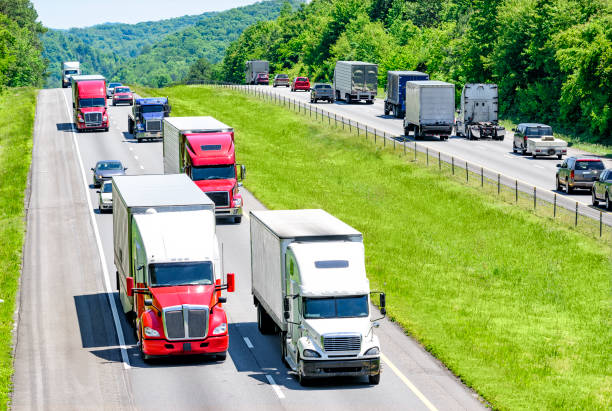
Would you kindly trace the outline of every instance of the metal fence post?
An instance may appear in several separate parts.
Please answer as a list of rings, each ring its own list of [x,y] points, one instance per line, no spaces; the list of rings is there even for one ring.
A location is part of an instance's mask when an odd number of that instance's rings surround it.
[[[376,145],[377,137],[376,128],[375,130],[374,128],[374,142]]]
[[[366,141],[368,137],[368,132],[367,125],[365,125],[365,137]]]
[[[358,138],[360,135],[360,129],[358,121],[356,125],[357,132]]]
[[[417,160],[417,146],[415,141],[414,146],[414,162],[418,161]]]
[[[518,180],[515,180],[515,202],[518,202]]]
[[[553,218],[556,218],[557,199],[557,195],[555,192],[553,202]]]
[[[428,151],[428,147],[426,147],[426,166],[430,165],[429,164],[429,158]]]
[[[600,234],[599,232],[600,237],[602,237],[602,213],[603,215],[602,211],[600,211],[599,220],[599,230]]]
[[[483,167],[481,167],[481,187],[484,187],[484,180]]]
[[[349,129],[349,133],[352,132],[351,121],[349,117],[348,123]]]
[[[498,195],[500,195],[500,175],[498,172],[497,181],[497,187]]]
[[[441,152],[438,152],[438,157],[439,171],[441,171]]]
[[[312,105],[310,105],[309,108],[309,116],[312,117]]]
[[[534,197],[534,210],[536,210],[537,196],[536,188],[534,185],[534,193],[533,191]]]
[[[383,146],[386,147],[386,132],[383,131]]]
[[[575,207],[575,226],[577,226],[578,222],[578,206],[579,208],[578,202],[576,202]]]
[[[467,160],[466,163],[466,182],[469,183],[469,166]]]
[[[454,157],[451,157],[452,163],[451,162],[452,166],[452,175],[456,174],[455,173],[454,161]]]
[[[341,116],[342,127],[343,131],[345,129],[345,125],[344,118],[345,117]]]

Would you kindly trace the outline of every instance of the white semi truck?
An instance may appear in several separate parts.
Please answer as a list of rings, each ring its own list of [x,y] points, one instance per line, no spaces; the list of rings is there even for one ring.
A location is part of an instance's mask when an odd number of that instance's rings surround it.
[[[490,138],[494,140],[504,140],[505,134],[505,127],[498,125],[498,86],[495,84],[489,84],[480,83],[476,84],[466,84],[462,90],[460,106],[456,123],[456,133],[460,136],[464,136],[469,139]]]
[[[349,103],[365,100],[367,104],[373,104],[375,98],[377,94],[378,82],[378,68],[377,64],[358,61],[337,61],[334,71],[333,78],[333,85],[336,101],[344,100]]]
[[[71,80],[72,76],[81,75],[80,62],[76,61],[69,62],[62,62],[62,88],[66,88],[71,86]]]
[[[373,330],[379,325],[371,318],[369,282],[366,275],[363,238],[361,233],[323,210],[279,210],[275,211],[250,211],[252,292],[257,310],[258,328],[262,334],[280,333],[281,358],[297,374],[299,382],[303,385],[309,378],[343,376],[368,376],[370,384],[378,384],[380,380],[380,343]],[[385,293],[380,293],[380,312],[385,315]]]

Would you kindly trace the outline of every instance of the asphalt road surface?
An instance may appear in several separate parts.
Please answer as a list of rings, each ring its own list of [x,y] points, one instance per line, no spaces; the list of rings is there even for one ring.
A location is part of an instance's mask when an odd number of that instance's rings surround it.
[[[431,150],[440,151],[450,156],[478,165],[512,179],[516,179],[532,186],[536,186],[539,192],[545,197],[553,197],[550,193],[544,194],[545,190],[551,191],[573,202],[563,201],[565,207],[572,209],[576,201],[591,207],[592,211],[583,213],[597,219],[601,210],[605,214],[604,221],[612,225],[612,213],[607,212],[602,207],[592,208],[590,191],[586,190],[577,190],[573,195],[568,195],[561,191],[556,191],[556,164],[563,162],[554,157],[539,157],[537,159],[512,152],[513,138],[512,130],[506,130],[506,136],[504,141],[495,141],[490,139],[474,140],[468,140],[462,137],[452,136],[445,142],[433,137],[426,140],[420,140],[418,144]],[[350,104],[340,100],[333,104],[325,102],[318,102],[312,106],[351,120],[385,132],[393,136],[404,136],[403,119],[397,119],[390,115],[384,115],[384,95],[377,98],[371,105],[361,102]],[[249,86],[258,90],[280,95],[310,105],[310,93],[301,91],[291,92],[290,88],[266,86]],[[593,155],[586,152],[569,147],[567,156],[578,155]],[[612,160],[602,158],[607,168],[612,167]],[[414,141],[413,136],[407,136],[409,141]]]
[[[225,272],[236,272],[237,292],[229,295],[226,307],[230,321],[230,346],[227,361],[218,362],[186,357],[159,361],[151,365],[143,363],[136,348],[135,334],[122,315],[117,296],[112,246],[112,215],[97,212],[97,194],[91,183],[91,168],[98,159],[121,159],[130,174],[163,173],[161,142],[136,143],[127,133],[127,117],[130,107],[110,107],[111,126],[109,132],[74,133],[70,114],[71,100],[69,90],[50,89],[39,92],[35,128],[26,241],[19,309],[12,408],[17,410],[44,409],[162,409],[166,410],[239,409],[243,410],[302,409],[371,410],[375,409],[450,410],[484,408],[477,396],[463,385],[437,361],[392,323],[384,319],[378,331],[383,351],[383,371],[380,385],[374,386],[359,378],[321,380],[308,387],[301,387],[294,376],[281,362],[278,337],[260,335],[256,325],[256,315],[250,291],[249,219],[244,217],[240,225],[218,222],[218,237],[223,244]],[[243,188],[247,216],[249,210],[264,207]]]

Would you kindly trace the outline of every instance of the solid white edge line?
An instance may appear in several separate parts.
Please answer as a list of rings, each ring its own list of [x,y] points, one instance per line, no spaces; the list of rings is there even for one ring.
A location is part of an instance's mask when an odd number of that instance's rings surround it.
[[[249,349],[253,349],[254,347],[254,345],[253,345],[248,337],[243,337],[243,339],[245,343]]]
[[[89,185],[86,177],[83,163],[76,135],[73,128],[71,132],[80,168],[86,196],[90,216],[99,253],[104,279],[107,297],[109,301],[118,338],[121,354],[125,369],[130,369],[131,367],[127,353],[127,349],[116,305],[113,296],[114,292],[110,285],[109,275],[98,227],[95,220],[95,216],[93,210],[93,205],[89,193]],[[66,110],[69,120],[71,117],[68,101],[65,94],[62,89],[61,93],[66,104]]]
[[[266,377],[270,385],[271,385],[279,399],[281,399],[285,398],[285,396],[278,385],[275,382],[272,376],[268,374],[266,374]]]
[[[400,370],[381,352],[381,358],[392,370],[402,381],[421,401],[430,411],[438,411],[436,407],[423,395],[420,391]]]

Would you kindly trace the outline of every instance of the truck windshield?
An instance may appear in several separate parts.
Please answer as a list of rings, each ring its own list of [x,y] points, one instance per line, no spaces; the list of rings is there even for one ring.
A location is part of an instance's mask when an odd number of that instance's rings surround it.
[[[79,100],[79,107],[83,108],[96,107],[105,107],[106,98],[83,98]]]
[[[553,135],[552,128],[550,127],[527,127],[525,132],[526,136],[530,137],[534,137],[549,136]]]
[[[163,106],[161,105],[145,105],[141,106],[141,112],[144,113],[156,113],[163,112]]]
[[[200,167],[192,166],[191,171],[191,176],[192,180],[197,181],[202,180],[225,179],[231,179],[235,178],[235,169],[234,165],[223,165],[219,166],[202,166]]]
[[[309,319],[332,318],[367,317],[369,312],[368,307],[368,300],[367,296],[358,296],[356,297],[326,298],[304,298],[304,318]]]
[[[110,83],[108,87],[110,88],[114,88],[123,85],[120,83]]]
[[[78,72],[78,70],[65,70],[64,73],[66,75],[70,75],[79,73]]]
[[[209,285],[213,284],[213,267],[210,261],[202,262],[186,262],[166,263],[150,264],[150,282],[152,287],[174,286],[185,285]]]

